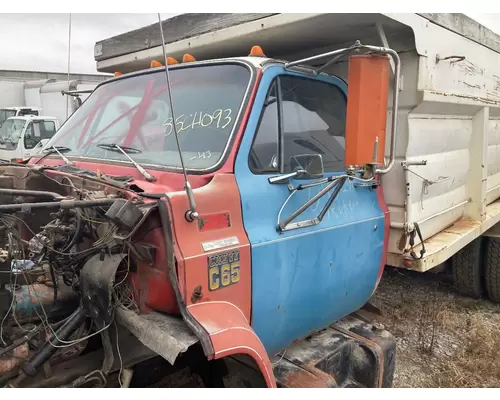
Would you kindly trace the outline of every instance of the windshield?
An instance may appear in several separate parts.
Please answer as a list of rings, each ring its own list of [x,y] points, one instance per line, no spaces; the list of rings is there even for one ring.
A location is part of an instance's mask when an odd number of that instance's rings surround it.
[[[16,115],[16,111],[14,110],[0,109],[0,126],[4,125],[3,124],[7,119]]]
[[[21,135],[22,130],[25,124],[25,120],[16,118],[12,118],[5,121],[4,123],[0,128],[0,142],[1,148],[8,149],[12,149],[16,147]]]
[[[133,155],[135,161],[142,164],[151,164],[177,168],[181,166],[175,138],[164,69],[159,71],[122,79],[105,84],[97,89],[65,123],[46,146],[64,146],[72,149],[64,155],[124,161],[129,161],[122,153],[110,150],[101,144],[116,144],[136,149]],[[173,69],[169,71],[176,126],[186,168],[190,169],[205,170],[214,167],[222,157],[232,133],[250,81],[251,72],[247,67],[237,64],[222,64]]]

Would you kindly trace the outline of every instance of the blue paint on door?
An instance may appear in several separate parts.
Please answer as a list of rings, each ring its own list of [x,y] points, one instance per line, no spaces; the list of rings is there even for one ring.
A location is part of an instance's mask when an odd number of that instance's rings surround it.
[[[378,204],[376,191],[369,187],[356,187],[352,181],[347,181],[322,222],[317,225],[279,233],[276,229],[278,213],[290,193],[286,185],[273,185],[268,182],[268,178],[277,174],[254,174],[249,167],[249,153],[270,84],[277,75],[298,75],[286,71],[280,66],[272,66],[265,69],[235,163],[235,173],[241,196],[244,225],[251,244],[252,268],[252,326],[270,354],[276,353],[294,341],[323,328],[356,310],[368,300],[375,286],[383,252],[384,228],[384,215]],[[325,186],[319,186],[297,192],[283,211],[283,220]],[[304,220],[316,217],[328,199],[328,194],[296,219]],[[316,78],[339,86],[345,91],[345,84],[339,78],[322,76]],[[291,184],[305,183],[292,180]]]

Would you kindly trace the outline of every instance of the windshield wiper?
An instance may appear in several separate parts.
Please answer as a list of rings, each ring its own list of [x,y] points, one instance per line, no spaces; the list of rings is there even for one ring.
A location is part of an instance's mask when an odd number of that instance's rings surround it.
[[[147,181],[152,182],[156,181],[156,178],[150,174],[140,165],[129,156],[128,153],[141,153],[141,150],[129,147],[117,145],[119,144],[97,144],[97,147],[107,150],[121,152],[123,154],[128,158],[144,177]]]
[[[53,154],[56,153],[61,157],[66,164],[67,165],[72,165],[74,164],[61,153],[72,151],[71,150],[71,149],[67,147],[63,146],[51,146],[44,150],[44,153],[46,150],[46,154],[45,154],[39,159],[34,163],[37,164],[42,160],[48,156]]]

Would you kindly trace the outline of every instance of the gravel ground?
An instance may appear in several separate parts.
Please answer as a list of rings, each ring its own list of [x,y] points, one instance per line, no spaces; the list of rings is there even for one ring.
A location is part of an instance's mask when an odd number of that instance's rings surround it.
[[[423,274],[409,271],[386,268],[382,281],[372,299],[373,304],[380,308],[383,314],[378,320],[396,337],[398,342],[396,371],[394,381],[394,387],[500,387],[500,306],[485,300],[475,300],[457,295],[453,290],[450,280],[446,275],[429,273]]]
[[[397,355],[396,368],[393,386],[397,388],[424,388],[449,387],[456,388],[479,387],[500,387],[500,306],[485,300],[475,300],[458,295],[453,290],[449,277],[430,273],[423,274],[387,267],[378,289],[372,298],[372,303],[381,309],[383,315],[376,319],[397,338]],[[198,378],[194,379],[187,371],[181,370],[176,375],[164,378],[151,387],[203,387]]]

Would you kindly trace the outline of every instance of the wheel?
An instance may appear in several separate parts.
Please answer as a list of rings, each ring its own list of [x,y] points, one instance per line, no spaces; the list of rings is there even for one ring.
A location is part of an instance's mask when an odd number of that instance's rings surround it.
[[[480,298],[484,292],[483,280],[484,274],[483,264],[484,266],[484,242],[482,237],[479,237],[458,252],[451,258],[451,262],[454,284],[456,291],[462,295],[474,298]]]
[[[487,240],[486,263],[485,270],[485,284],[488,297],[492,302],[500,303],[500,238],[492,237],[488,237]]]

